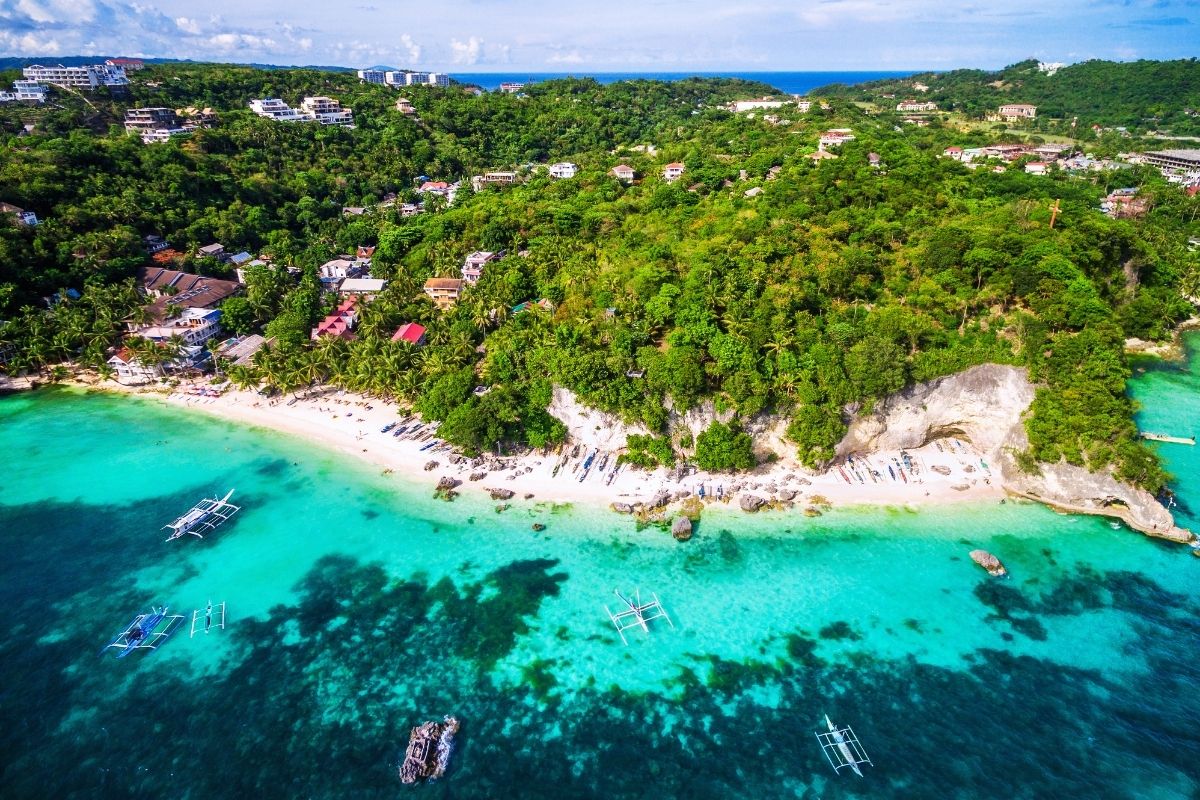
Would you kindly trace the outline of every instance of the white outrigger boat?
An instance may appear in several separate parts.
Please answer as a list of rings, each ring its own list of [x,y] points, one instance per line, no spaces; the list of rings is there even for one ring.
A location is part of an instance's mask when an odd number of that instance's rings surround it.
[[[232,488],[222,499],[207,498],[199,502],[190,510],[163,528],[172,532],[166,541],[177,539],[189,533],[203,539],[203,532],[211,532],[239,511],[240,507],[233,505],[228,502],[234,491]]]
[[[863,777],[859,764],[873,765],[850,726],[839,728],[825,715],[828,732],[819,732],[815,733],[830,764],[839,773],[841,768],[850,767],[858,777]]]

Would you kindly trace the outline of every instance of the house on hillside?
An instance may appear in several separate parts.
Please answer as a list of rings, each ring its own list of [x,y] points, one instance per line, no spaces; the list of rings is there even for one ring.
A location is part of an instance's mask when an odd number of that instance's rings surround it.
[[[338,291],[343,297],[360,296],[370,299],[384,290],[387,284],[387,280],[370,278],[347,278],[340,283]]]
[[[133,335],[159,343],[165,343],[177,338],[189,346],[200,346],[221,333],[221,311],[213,308],[189,307],[176,316],[165,314],[160,316],[151,311],[151,321],[146,323],[127,322],[127,329]]]
[[[391,337],[391,341],[396,342],[402,341],[407,342],[415,347],[420,347],[426,345],[426,330],[424,326],[413,322],[402,324]]]
[[[559,162],[549,166],[549,171],[551,177],[558,179],[566,179],[573,178],[577,174],[578,168],[574,163],[568,162]]]
[[[1037,107],[1036,105],[1014,103],[1001,105],[998,110],[998,117],[1004,121],[1011,122],[1027,119],[1035,119]]]
[[[187,308],[213,308],[227,298],[240,292],[242,288],[237,282],[186,273],[160,267],[156,265],[139,268],[137,277],[139,285],[148,296],[157,300],[153,305],[164,309],[168,304]]]
[[[662,175],[665,181],[671,182],[676,180],[683,176],[686,170],[685,164],[674,162],[664,166]]]
[[[482,276],[486,264],[500,259],[505,255],[504,251],[493,252],[489,251],[476,251],[467,256],[461,271],[463,280],[467,283],[473,285],[479,281]]]
[[[445,310],[454,306],[460,298],[463,287],[463,280],[451,278],[430,278],[425,282],[423,290],[440,310]]]
[[[224,246],[219,243],[212,243],[198,248],[197,253],[197,257],[202,257],[213,258],[221,262],[226,261],[226,252]]]
[[[919,113],[932,112],[937,110],[937,103],[929,101],[919,101],[908,99],[897,104],[896,111],[900,112]]]
[[[353,341],[356,337],[353,331],[358,315],[357,309],[358,297],[353,296],[347,298],[340,303],[331,314],[324,318],[311,332],[310,337],[315,341],[323,337],[331,336]]]
[[[1024,171],[1028,174],[1039,175],[1045,175],[1049,171],[1050,163],[1039,161],[1025,163]]]
[[[35,226],[40,223],[35,213],[6,202],[0,202],[0,214],[13,218],[18,225]]]
[[[635,170],[631,167],[625,164],[621,164],[614,167],[610,172],[617,179],[624,182],[630,182],[634,180],[636,176]]]

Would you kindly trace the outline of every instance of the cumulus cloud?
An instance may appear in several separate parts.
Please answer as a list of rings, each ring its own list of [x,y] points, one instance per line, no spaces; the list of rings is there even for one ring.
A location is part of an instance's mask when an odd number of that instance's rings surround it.
[[[201,29],[199,24],[195,19],[191,19],[181,16],[174,19],[175,23],[178,28],[185,33],[196,35],[201,34]]]
[[[409,34],[405,33],[400,36],[400,43],[406,53],[410,63],[417,63],[420,61],[422,50],[421,46],[415,42]]]
[[[476,36],[472,36],[465,42],[453,38],[450,43],[452,63],[460,65],[474,65],[478,63],[483,45],[483,40]]]

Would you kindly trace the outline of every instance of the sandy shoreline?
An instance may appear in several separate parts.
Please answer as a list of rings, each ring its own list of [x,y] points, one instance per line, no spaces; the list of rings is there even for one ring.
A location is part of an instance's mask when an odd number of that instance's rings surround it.
[[[800,512],[809,507],[866,505],[915,507],[1003,498],[1007,496],[978,454],[963,442],[956,448],[948,442],[907,451],[915,469],[902,469],[901,453],[881,452],[824,473],[812,473],[787,458],[737,475],[696,472],[674,480],[664,468],[648,472],[623,466],[609,484],[607,480],[617,457],[612,452],[603,475],[597,468],[605,453],[599,454],[585,480],[580,480],[587,451],[581,447],[579,457],[567,460],[553,473],[563,456],[555,453],[467,460],[447,448],[424,447],[437,440],[435,435],[417,440],[397,437],[380,429],[406,416],[394,404],[331,389],[298,400],[288,397],[268,400],[253,392],[227,391],[217,398],[188,395],[184,386],[175,389],[128,387],[109,382],[80,386],[129,393],[241,423],[262,427],[307,439],[433,488],[444,476],[460,481],[457,492],[512,491],[514,500],[569,502],[602,506],[647,504],[665,494],[675,501],[703,492],[706,501],[736,504],[747,495]],[[397,429],[417,424],[416,418]]]

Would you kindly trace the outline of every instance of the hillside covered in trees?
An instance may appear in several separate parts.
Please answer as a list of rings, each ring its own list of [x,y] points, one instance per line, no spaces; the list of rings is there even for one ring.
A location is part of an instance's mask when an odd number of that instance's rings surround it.
[[[1159,339],[1193,310],[1182,294],[1199,294],[1200,262],[1186,241],[1197,234],[1197,201],[1146,169],[1078,176],[970,169],[940,154],[962,135],[939,125],[901,128],[888,113],[873,118],[835,95],[828,109],[780,109],[776,121],[724,111],[726,101],[769,93],[771,88],[739,81],[556,81],[530,86],[524,96],[427,88],[405,90],[418,118],[395,111],[396,91],[332,73],[168,64],[139,72],[128,97],[56,98],[56,109],[0,111],[0,199],[36,211],[45,222],[35,227],[0,227],[0,341],[15,351],[8,370],[39,369],[69,359],[99,367],[139,300],[126,283],[146,260],[141,237],[160,234],[186,255],[181,267],[228,277],[229,268],[190,254],[211,241],[266,256],[274,266],[249,269],[245,294],[225,301],[224,325],[236,333],[264,330],[277,344],[230,378],[290,391],[320,380],[402,400],[443,425],[439,435],[473,452],[512,442],[540,446],[561,440],[564,428],[545,411],[555,384],[654,432],[631,442],[631,461],[666,464],[695,447],[697,460],[727,468],[745,468],[749,446],[736,421],[693,443],[669,428],[669,413],[709,399],[745,420],[764,412],[784,415],[799,458],[813,466],[830,458],[850,414],[905,386],[986,362],[1025,364],[1042,384],[1029,423],[1028,465],[1065,458],[1158,489],[1165,480],[1155,459],[1137,440],[1126,395],[1125,337]],[[316,266],[359,245],[377,246],[372,272],[391,283],[361,314],[356,340],[309,339],[309,330],[335,303],[318,287]],[[221,115],[217,127],[147,146],[118,127],[124,108],[132,105],[211,106]],[[411,202],[420,177],[453,181],[487,169],[516,169],[519,182],[474,193],[465,184],[451,207],[429,200],[424,214],[402,218],[395,207],[346,217],[343,206],[374,206],[389,192]],[[356,129],[270,122],[244,109],[251,97],[278,96],[292,103],[309,94],[332,95],[355,110]],[[456,277],[468,252],[505,250],[453,309],[439,312],[420,290],[427,277]],[[1154,201],[1146,218],[1111,220],[1096,209],[1109,189],[1132,182]],[[832,149],[838,157],[812,159],[823,131],[850,127],[857,138]],[[398,325],[414,320],[429,329],[426,347],[390,341]],[[577,177],[553,181],[537,163],[575,161]],[[639,179],[626,185],[608,173],[617,163],[633,166]],[[659,176],[668,161],[686,165],[684,179],[669,183]],[[47,307],[43,299],[69,287],[83,292]],[[1050,228],[1050,204],[1057,199],[1062,210]]]
[[[1004,103],[1026,103],[1038,106],[1038,114],[1046,126],[1050,120],[1077,121],[1076,129],[1085,134],[1091,125],[1127,127],[1130,131],[1165,129],[1177,135],[1200,135],[1200,73],[1200,61],[1193,59],[1169,61],[1141,61],[1122,63],[1098,60],[1085,61],[1050,72],[1039,70],[1037,60],[1022,61],[995,72],[980,70],[956,70],[940,73],[921,73],[902,79],[889,79],[852,86],[832,85],[813,90],[813,95],[885,102],[884,94],[899,99],[911,97],[937,102],[940,109],[981,117]],[[928,86],[926,93],[913,90],[914,82]]]

